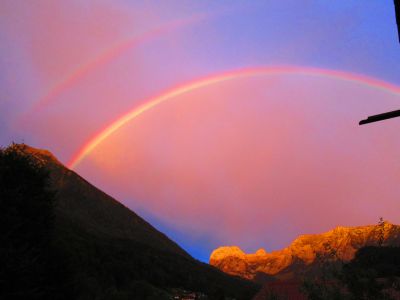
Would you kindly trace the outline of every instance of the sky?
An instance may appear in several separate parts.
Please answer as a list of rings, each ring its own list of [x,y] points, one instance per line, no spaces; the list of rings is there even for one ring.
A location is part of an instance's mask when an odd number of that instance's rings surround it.
[[[400,108],[400,51],[392,1],[360,0],[169,1],[98,0],[94,1],[2,0],[0,4],[0,146],[15,141],[50,150],[66,165],[143,217],[178,243],[195,258],[207,262],[211,251],[219,246],[235,245],[250,253],[260,248],[271,251],[285,247],[300,234],[324,232],[335,227],[375,224],[380,217],[399,224],[400,130],[400,118],[359,127],[358,121],[370,115]]]

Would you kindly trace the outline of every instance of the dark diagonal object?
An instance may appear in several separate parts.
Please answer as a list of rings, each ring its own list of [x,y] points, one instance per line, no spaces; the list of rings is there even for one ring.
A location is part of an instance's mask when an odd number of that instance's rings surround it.
[[[398,31],[399,41],[400,43],[400,0],[394,0],[395,9],[397,25]]]
[[[366,119],[359,122],[359,125],[367,124],[370,123],[384,120],[397,117],[400,117],[400,110],[395,110],[397,111],[393,111],[376,115],[370,116]]]

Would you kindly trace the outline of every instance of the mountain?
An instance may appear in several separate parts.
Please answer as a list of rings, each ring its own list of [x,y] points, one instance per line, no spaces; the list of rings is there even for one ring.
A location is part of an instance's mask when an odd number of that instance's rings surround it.
[[[237,247],[221,247],[213,251],[210,257],[210,264],[218,268],[225,273],[260,282],[265,282],[274,279],[301,279],[307,274],[318,272],[318,270],[325,261],[338,261],[347,262],[354,258],[354,256],[358,249],[368,246],[400,246],[400,226],[384,222],[382,224],[376,225],[353,227],[338,227],[325,233],[319,234],[311,234],[303,235],[294,240],[289,247],[268,253],[262,248],[253,254],[247,254]]]
[[[96,236],[132,240],[160,250],[169,252],[186,257],[191,257],[183,249],[136,214],[114,199],[98,189],[74,172],[64,167],[49,151],[38,149],[24,145],[19,145],[21,150],[41,163],[44,167],[50,171],[52,189],[56,191],[57,199],[57,204],[56,209],[58,218],[70,223],[79,225],[88,233]]]
[[[56,269],[65,279],[70,299],[169,299],[180,294],[185,295],[191,292],[209,296],[209,299],[228,297],[238,299],[250,299],[258,289],[257,285],[246,280],[228,275],[213,267],[196,260],[164,234],[160,232],[136,214],[114,199],[98,189],[74,172],[66,168],[49,151],[33,148],[24,144],[15,144],[9,147],[20,155],[29,157],[49,173],[51,191],[55,193],[54,221],[55,229],[53,242],[57,260]]]

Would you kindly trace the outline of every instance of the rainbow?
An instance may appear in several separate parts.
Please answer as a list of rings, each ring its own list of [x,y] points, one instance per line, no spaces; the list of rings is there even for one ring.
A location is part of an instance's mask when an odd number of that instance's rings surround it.
[[[206,78],[195,80],[168,90],[155,97],[143,101],[144,104],[134,108],[125,114],[121,116],[105,128],[96,134],[86,143],[81,147],[68,164],[69,168],[73,169],[100,144],[117,130],[129,122],[135,119],[142,114],[163,103],[173,98],[198,89],[226,81],[242,78],[249,77],[271,75],[285,75],[292,74],[325,77],[363,84],[373,88],[380,89],[392,93],[396,95],[400,95],[400,87],[390,83],[374,78],[358,74],[341,71],[308,67],[290,66],[276,66],[272,67],[260,67],[240,69],[206,77]]]
[[[123,53],[148,41],[154,39],[167,33],[178,29],[201,21],[213,15],[209,14],[198,14],[188,18],[179,20],[175,20],[144,33],[140,36],[128,39],[106,50],[87,62],[78,67],[58,82],[54,87],[50,89],[48,93],[37,102],[27,114],[34,113],[41,110],[65,91],[73,86],[78,81],[86,76],[95,69],[111,61]]]

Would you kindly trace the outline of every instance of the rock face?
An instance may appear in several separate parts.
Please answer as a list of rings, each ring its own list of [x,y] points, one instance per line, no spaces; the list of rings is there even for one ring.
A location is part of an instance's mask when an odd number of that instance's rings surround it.
[[[269,276],[282,279],[295,278],[316,267],[324,261],[328,260],[333,261],[348,261],[352,259],[356,251],[365,246],[375,246],[379,245],[388,246],[400,246],[400,226],[385,222],[380,225],[376,225],[353,227],[338,227],[328,232],[321,234],[313,234],[303,235],[294,240],[290,246],[281,250],[268,253],[262,249],[253,254],[246,254],[238,247],[221,247],[213,251],[210,257],[210,264],[229,274],[239,276],[243,278],[259,281],[264,281]]]

